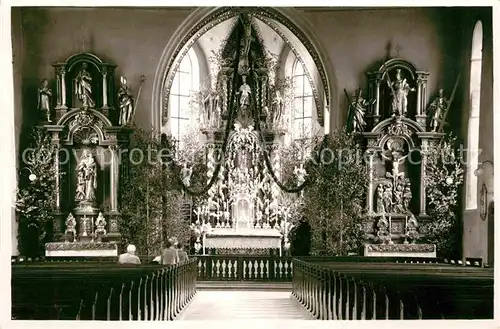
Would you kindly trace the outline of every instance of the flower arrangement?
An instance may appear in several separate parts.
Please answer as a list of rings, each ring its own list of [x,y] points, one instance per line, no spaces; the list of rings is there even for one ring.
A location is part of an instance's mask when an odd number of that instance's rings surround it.
[[[431,223],[426,227],[426,238],[429,243],[436,244],[438,254],[442,256],[451,257],[459,255],[460,245],[460,228],[458,215],[459,201],[459,192],[463,183],[464,171],[464,162],[456,148],[457,138],[450,134],[441,139],[438,144],[430,148],[427,156],[425,185],[428,203],[427,212],[433,219]]]

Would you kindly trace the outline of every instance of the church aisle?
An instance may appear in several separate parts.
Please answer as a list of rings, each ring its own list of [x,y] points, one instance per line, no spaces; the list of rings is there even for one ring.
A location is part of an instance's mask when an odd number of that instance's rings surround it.
[[[261,319],[284,320],[307,320],[312,318],[291,296],[290,291],[254,291],[232,290],[204,290],[198,291],[194,299],[186,309],[176,320],[192,320],[196,321],[207,320],[255,320]]]

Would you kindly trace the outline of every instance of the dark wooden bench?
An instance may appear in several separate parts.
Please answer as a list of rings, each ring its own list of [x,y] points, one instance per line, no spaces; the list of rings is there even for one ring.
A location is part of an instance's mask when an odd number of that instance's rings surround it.
[[[326,319],[409,319],[489,319],[493,318],[493,269],[437,264],[405,264],[374,262],[358,262],[354,263],[340,262],[306,262],[294,259],[293,294],[315,317]]]
[[[12,269],[12,316],[16,319],[26,319],[49,320],[59,319],[68,320],[72,319],[91,320],[126,320],[130,319],[157,320],[172,320],[187,304],[194,295],[196,290],[197,260],[193,259],[177,266],[143,265],[120,265],[115,262],[52,262],[13,264]]]

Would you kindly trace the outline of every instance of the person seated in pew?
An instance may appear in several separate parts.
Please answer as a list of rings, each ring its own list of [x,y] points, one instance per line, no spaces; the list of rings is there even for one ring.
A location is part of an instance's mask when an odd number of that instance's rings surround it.
[[[165,248],[162,254],[161,261],[162,266],[163,265],[174,265],[178,263],[179,263],[179,259],[178,252],[175,248],[173,243],[171,241],[167,241],[166,244],[166,250]]]
[[[183,249],[183,245],[180,243],[178,243],[177,248],[179,261],[180,263],[188,260],[188,255],[186,251],[184,250]]]
[[[139,257],[135,255],[136,249],[135,245],[129,244],[127,247],[127,252],[120,255],[119,254],[118,263],[121,264],[141,264]]]

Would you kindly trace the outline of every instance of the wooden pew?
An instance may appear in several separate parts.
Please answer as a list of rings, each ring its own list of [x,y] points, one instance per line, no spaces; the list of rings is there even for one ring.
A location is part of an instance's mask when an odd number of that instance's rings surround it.
[[[18,319],[48,319],[113,320],[173,320],[195,294],[196,285],[197,263],[196,259],[192,259],[183,264],[166,267],[158,265],[119,265],[113,262],[58,263],[54,262],[26,264],[16,264],[12,266],[12,317]]]
[[[321,262],[311,263],[294,259],[293,294],[314,316],[323,319],[381,319],[415,319],[422,318],[437,319],[441,318],[454,319],[488,319],[493,317],[493,269],[435,264],[404,264],[368,262],[349,263],[345,262]]]

